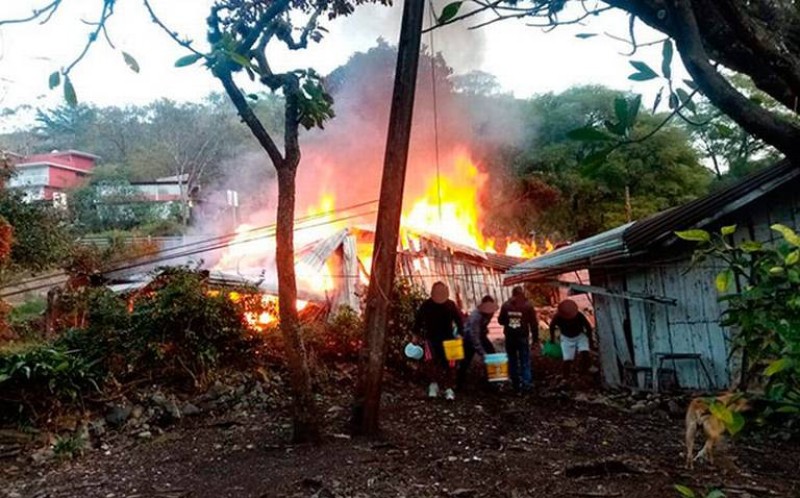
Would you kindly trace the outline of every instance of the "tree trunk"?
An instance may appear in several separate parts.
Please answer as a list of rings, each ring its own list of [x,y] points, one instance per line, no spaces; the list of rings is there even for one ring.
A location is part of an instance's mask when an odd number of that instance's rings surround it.
[[[399,44],[394,88],[377,220],[373,261],[367,298],[365,318],[365,349],[362,355],[360,373],[353,414],[354,431],[364,435],[376,435],[379,430],[379,416],[382,378],[385,359],[389,299],[393,290],[406,169],[421,39],[421,31],[425,4],[423,0],[405,0]]]
[[[310,374],[307,364],[305,347],[300,332],[300,326],[296,304],[297,294],[294,255],[294,221],[296,164],[287,163],[277,168],[278,186],[278,197],[276,243],[276,263],[278,279],[280,329],[284,340],[284,347],[290,375],[290,382],[293,393],[293,417],[294,425],[293,438],[295,442],[318,442],[320,438],[318,410],[312,393]]]

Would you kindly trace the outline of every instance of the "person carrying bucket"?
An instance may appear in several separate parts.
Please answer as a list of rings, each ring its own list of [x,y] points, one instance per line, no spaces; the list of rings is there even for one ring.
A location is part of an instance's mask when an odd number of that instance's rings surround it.
[[[425,341],[425,355],[429,368],[429,379],[428,396],[432,398],[438,398],[440,387],[445,389],[445,398],[449,400],[455,399],[454,386],[454,367],[445,352],[445,342],[464,336],[464,328],[461,312],[453,301],[449,299],[449,288],[442,282],[436,282],[432,287],[430,298],[424,301],[417,311],[413,328],[415,342]]]
[[[555,330],[559,329],[563,363],[563,374],[565,378],[570,376],[574,360],[578,355],[580,362],[580,372],[584,374],[590,365],[589,351],[593,349],[592,326],[586,317],[579,311],[578,306],[573,300],[567,299],[558,304],[557,313],[549,325],[551,342],[555,342]]]
[[[494,345],[488,337],[489,332],[488,326],[499,307],[492,296],[487,295],[482,298],[481,302],[470,314],[465,325],[464,348],[464,358],[459,365],[457,381],[457,385],[458,389],[462,389],[465,383],[467,374],[471,365],[472,361],[475,356],[483,360],[487,354],[494,354],[495,350]]]
[[[532,388],[532,378],[530,338],[533,334],[534,341],[538,341],[538,323],[534,308],[527,299],[522,287],[513,287],[511,298],[502,305],[498,319],[499,324],[504,326],[505,345],[508,358],[508,368],[513,388],[518,392],[529,392]]]

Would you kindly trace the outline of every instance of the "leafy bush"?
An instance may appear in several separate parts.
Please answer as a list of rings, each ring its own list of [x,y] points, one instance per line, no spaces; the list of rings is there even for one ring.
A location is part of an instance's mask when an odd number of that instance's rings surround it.
[[[58,437],[53,446],[53,452],[59,459],[69,460],[74,458],[83,454],[86,448],[87,442],[83,435],[77,434],[72,434]]]
[[[144,369],[164,370],[173,373],[186,372],[195,379],[206,373],[209,368],[223,361],[230,362],[240,360],[249,349],[250,332],[244,319],[242,307],[228,298],[226,294],[210,294],[203,274],[183,268],[165,270],[153,286],[152,292],[144,293],[135,300],[130,318],[130,327],[122,332],[121,339],[127,348],[129,368],[134,371]]]
[[[415,318],[417,310],[427,297],[426,293],[412,282],[400,279],[395,284],[389,307],[389,321],[387,335],[387,365],[393,368],[402,369],[408,368],[409,363],[403,352],[405,345],[411,337]]]
[[[332,313],[327,323],[313,322],[304,325],[304,339],[317,358],[325,360],[343,361],[347,360],[352,361],[357,360],[363,339],[363,322],[359,313],[348,306],[342,306]]]
[[[724,227],[717,235],[701,230],[693,230],[677,233],[681,238],[699,243],[694,260],[701,261],[712,258],[723,263],[724,269],[716,276],[716,286],[728,308],[722,316],[722,324],[733,329],[734,349],[743,352],[746,363],[745,388],[752,379],[764,385],[766,397],[775,403],[781,413],[798,414],[800,405],[800,237],[791,228],[773,224],[772,229],[782,235],[782,241],[773,248],[757,242],[747,241],[740,244],[732,244],[728,237],[737,231],[735,226]]]
[[[103,381],[104,373],[96,364],[76,351],[68,350],[59,345],[37,344],[27,346],[19,350],[0,353],[0,390],[3,394],[0,404],[0,419],[8,417],[21,416],[36,418],[58,408],[61,404],[81,402],[83,393],[89,390],[98,390]]]

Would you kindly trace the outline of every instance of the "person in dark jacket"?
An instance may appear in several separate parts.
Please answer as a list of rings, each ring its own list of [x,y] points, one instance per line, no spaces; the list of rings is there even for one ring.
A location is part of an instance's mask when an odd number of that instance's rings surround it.
[[[473,360],[476,356],[482,360],[486,354],[491,354],[495,353],[494,345],[488,337],[489,332],[488,326],[499,307],[492,296],[487,295],[482,298],[481,302],[470,314],[465,325],[464,344],[465,357],[460,363],[458,372],[457,383],[458,390],[463,388],[470,367]]]
[[[463,321],[461,312],[453,301],[449,299],[449,288],[442,282],[436,282],[432,288],[430,298],[423,302],[417,312],[413,328],[413,333],[416,341],[424,340],[429,354],[430,380],[428,395],[433,398],[438,397],[440,388],[445,388],[445,399],[452,400],[456,397],[453,388],[453,378],[454,370],[445,354],[443,342],[464,335]]]
[[[563,374],[565,378],[570,376],[573,363],[577,355],[579,361],[580,373],[585,373],[590,363],[590,352],[593,348],[592,327],[587,318],[580,312],[576,303],[569,298],[558,304],[557,313],[550,324],[550,340],[555,343],[555,330],[559,329],[563,363]]]
[[[506,346],[506,352],[508,356],[509,373],[514,389],[519,392],[531,391],[532,385],[531,354],[530,337],[533,336],[534,342],[538,341],[538,324],[534,308],[527,299],[522,287],[515,287],[512,291],[512,297],[502,305],[498,319],[499,324],[503,326]]]

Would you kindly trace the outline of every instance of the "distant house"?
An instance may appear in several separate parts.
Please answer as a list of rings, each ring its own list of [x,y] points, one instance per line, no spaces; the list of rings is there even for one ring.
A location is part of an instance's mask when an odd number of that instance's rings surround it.
[[[46,154],[40,154],[23,157],[18,156],[14,158],[15,173],[7,184],[9,188],[18,189],[24,193],[27,201],[44,200],[52,201],[67,190],[80,186],[92,173],[99,157],[88,153],[72,150],[62,152],[56,151]]]
[[[150,181],[141,181],[131,182],[131,187],[145,199],[152,202],[171,202],[183,200],[187,185],[188,175],[174,176],[160,178]]]
[[[766,243],[775,243],[780,237],[769,228],[777,222],[795,228],[800,227],[800,167],[785,161],[749,176],[736,183],[697,200],[600,234],[513,267],[506,274],[505,283],[544,282],[569,288],[573,293],[587,293],[593,298],[603,375],[606,385],[623,385],[654,390],[676,381],[681,388],[722,389],[729,387],[740,379],[741,357],[732,354],[731,331],[719,323],[725,305],[719,302],[713,279],[723,266],[714,260],[692,266],[691,261],[694,246],[677,238],[674,232],[695,228],[718,230],[723,226],[737,225],[732,241],[755,240]],[[563,275],[588,269],[589,283],[567,282]]]

